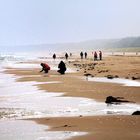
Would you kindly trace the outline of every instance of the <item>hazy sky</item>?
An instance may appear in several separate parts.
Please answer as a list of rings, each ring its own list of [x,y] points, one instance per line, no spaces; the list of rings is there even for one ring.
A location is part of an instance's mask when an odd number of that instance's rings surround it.
[[[104,38],[116,38],[128,36],[140,36],[140,0],[0,0],[0,46],[5,45],[15,45],[49,43],[79,41],[91,39]]]

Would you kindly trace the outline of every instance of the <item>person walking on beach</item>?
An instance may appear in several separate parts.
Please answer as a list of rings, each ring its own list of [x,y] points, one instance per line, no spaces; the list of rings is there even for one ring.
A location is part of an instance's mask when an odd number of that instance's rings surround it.
[[[83,59],[83,52],[80,53],[81,59]]]
[[[102,60],[102,51],[99,51],[99,59]]]
[[[56,58],[56,54],[54,52],[53,57],[54,61]]]
[[[65,55],[66,61],[68,58],[68,53],[66,53]]]
[[[42,70],[39,72],[41,72],[45,71],[43,72],[48,73],[50,69],[50,66],[49,65],[45,63],[41,63],[40,65],[42,66]]]
[[[87,59],[87,52],[85,52],[85,59]]]
[[[62,60],[58,65],[59,70],[56,72],[59,72],[61,74],[65,74],[66,69],[67,69],[65,64]]]
[[[96,61],[98,56],[97,57],[97,52],[95,50],[94,55],[94,61]]]

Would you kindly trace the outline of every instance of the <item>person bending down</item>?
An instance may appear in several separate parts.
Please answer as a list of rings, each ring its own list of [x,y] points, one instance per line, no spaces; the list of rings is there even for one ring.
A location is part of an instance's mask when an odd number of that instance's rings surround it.
[[[50,66],[49,65],[45,63],[41,63],[40,65],[42,66],[42,70],[39,72],[41,72],[45,71],[43,72],[48,73],[49,69],[50,71]]]
[[[58,65],[59,70],[56,72],[59,72],[61,74],[65,74],[66,68],[66,66],[64,62],[62,60]]]

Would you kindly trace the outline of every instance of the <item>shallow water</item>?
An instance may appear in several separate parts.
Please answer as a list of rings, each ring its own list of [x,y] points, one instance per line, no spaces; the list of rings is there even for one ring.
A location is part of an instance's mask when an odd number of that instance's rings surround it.
[[[140,81],[136,81],[128,79],[118,78],[109,79],[105,77],[88,77],[88,81],[100,82],[109,83],[113,83],[120,84],[124,86],[129,86],[140,87]],[[87,81],[87,78],[86,79]]]
[[[138,104],[126,103],[118,105],[112,105],[108,107],[105,103],[96,101],[91,99],[74,97],[57,97],[62,95],[65,93],[55,93],[47,92],[42,90],[38,90],[37,86],[35,86],[38,82],[15,82],[15,80],[20,77],[9,74],[6,74],[2,73],[3,68],[2,70],[1,68],[0,76],[1,80],[0,81],[0,111],[4,115],[1,115],[1,118],[5,118],[14,117],[19,118],[24,117],[26,118],[31,117],[62,116],[70,116],[87,115],[85,116],[94,115],[101,115],[114,114],[127,115],[138,109],[140,109],[140,105]],[[116,78],[112,79],[102,78],[93,78],[89,77],[88,80],[90,81],[115,83],[122,84],[126,86],[140,86],[140,82],[124,79]],[[38,64],[31,64],[17,63],[14,61],[11,66],[13,68],[23,68],[23,67],[27,69],[38,67]],[[55,68],[58,61],[59,60],[55,61],[49,58],[49,63],[51,64],[53,68]],[[40,82],[38,83],[41,84],[49,84],[58,83],[58,81],[54,81],[52,82]],[[5,112],[3,112],[4,110],[5,107]]]
[[[36,68],[41,69],[43,68],[39,65],[41,64],[31,63],[26,63],[28,62],[24,63],[24,60],[21,64],[19,61],[5,61],[7,62],[3,62],[0,64],[4,67],[6,67],[16,69],[35,69]],[[57,72],[58,68],[58,65],[60,61],[60,60],[55,61],[52,59],[47,60],[46,62],[51,68],[51,70],[56,70]],[[76,69],[72,68],[74,69],[69,68],[67,65],[68,65],[66,60],[67,71],[65,72],[68,73],[76,72]]]
[[[37,124],[31,121],[19,120],[8,120],[6,121],[0,121],[0,139],[3,140],[61,140],[70,138],[74,136],[84,135],[87,133],[83,132],[79,132],[63,131],[47,131],[48,127],[49,126],[39,125],[35,125]]]
[[[38,90],[37,86],[35,86],[38,82],[15,82],[16,78],[15,76],[7,74],[0,74],[1,79],[3,79],[3,80],[0,87],[1,91],[0,92],[0,106],[1,118],[21,118],[40,117],[44,117],[65,116],[76,116],[83,115],[87,116],[94,115],[101,115],[114,114],[127,115],[131,114],[134,110],[140,109],[140,105],[136,104],[128,103],[118,105],[114,105],[108,106],[104,103],[102,102],[98,102],[94,100],[86,98],[70,97],[58,97],[60,96],[64,94],[65,93],[55,93],[47,92],[42,90]],[[41,84],[52,84],[58,82],[56,81],[48,83],[46,82],[40,82],[38,83]]]

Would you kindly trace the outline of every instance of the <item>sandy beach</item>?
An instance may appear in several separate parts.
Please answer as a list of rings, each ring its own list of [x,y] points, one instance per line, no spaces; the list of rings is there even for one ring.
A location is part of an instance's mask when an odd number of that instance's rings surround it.
[[[72,73],[67,73],[63,75],[58,74],[55,70],[51,70],[48,75],[39,72],[40,69],[18,69],[6,68],[8,69],[4,72],[8,74],[13,74],[21,77],[16,80],[19,82],[36,81],[39,83],[34,85],[40,89],[49,92],[64,93],[63,97],[82,97],[86,98],[93,99],[100,102],[105,102],[106,97],[109,96],[122,97],[126,100],[130,101],[133,103],[140,104],[140,86],[125,86],[122,84],[110,83],[91,81],[87,78],[94,77],[105,77],[109,75],[116,77],[132,80],[134,76],[135,80],[132,81],[140,81],[140,56],[110,56],[105,58],[101,61],[94,61],[90,58],[86,60],[82,60],[82,61],[78,58],[74,58],[74,62],[70,59],[66,62],[67,66],[76,70]],[[40,124],[51,126],[50,127],[49,131],[69,131],[88,132],[89,134],[84,136],[74,137],[70,138],[73,140],[92,140],[94,139],[99,140],[103,139],[122,140],[126,139],[129,140],[136,140],[140,139],[140,120],[139,116],[123,115],[106,115],[88,116],[81,115],[74,117],[53,117],[30,119]],[[40,82],[52,82],[57,80],[57,83],[49,84],[43,84]],[[34,63],[39,65],[40,62],[29,62]],[[84,76],[89,73],[89,76]]]
[[[18,76],[22,76],[22,78],[18,78],[17,81],[23,82],[28,81],[47,82],[54,81],[60,81],[60,83],[55,83],[50,85],[44,84],[39,84],[37,85],[40,89],[45,90],[51,92],[64,92],[66,97],[67,96],[71,96],[82,97],[92,98],[97,100],[104,101],[107,96],[117,96],[115,97],[121,96],[130,101],[136,102],[139,103],[140,101],[140,94],[138,94],[140,90],[139,87],[127,86],[123,86],[119,84],[96,82],[91,82],[87,80],[86,81],[86,76],[83,76],[87,73],[91,74],[93,76],[100,77],[104,77],[108,75],[111,75],[115,77],[116,75],[120,78],[132,79],[132,77],[136,77],[138,81],[139,79],[140,81],[140,57],[138,56],[111,56],[113,57],[108,57],[101,61],[95,61],[89,60],[91,59],[81,61],[80,59],[74,60],[76,61],[66,62],[69,67],[74,68],[75,68],[75,64],[78,65],[80,64],[82,66],[78,67],[76,65],[76,73],[68,73],[64,75],[61,75],[55,71],[54,70],[50,71],[48,75],[45,75],[41,73],[39,73],[40,69],[22,70],[24,69],[9,69],[4,72],[11,74],[14,74]],[[93,64],[95,63],[94,69],[88,67],[93,67],[88,65]],[[81,64],[86,64],[87,66],[86,67]],[[81,77],[85,77],[82,81]],[[33,75],[38,75],[38,77],[37,77]],[[58,88],[53,88],[56,87]]]
[[[140,0],[40,0],[0,0],[0,94],[0,140],[140,140],[140,28]]]
[[[98,140],[108,139],[117,140],[121,140],[125,139],[132,140],[137,140],[140,138],[139,134],[139,130],[140,120],[139,116],[97,116],[95,117],[82,117],[64,118],[51,118],[39,119],[35,120],[37,123],[42,124],[50,125],[51,127],[50,131],[76,131],[89,132],[89,134],[87,135],[82,136],[78,137],[74,137],[70,140],[86,140],[84,139],[91,140],[95,139]]]

